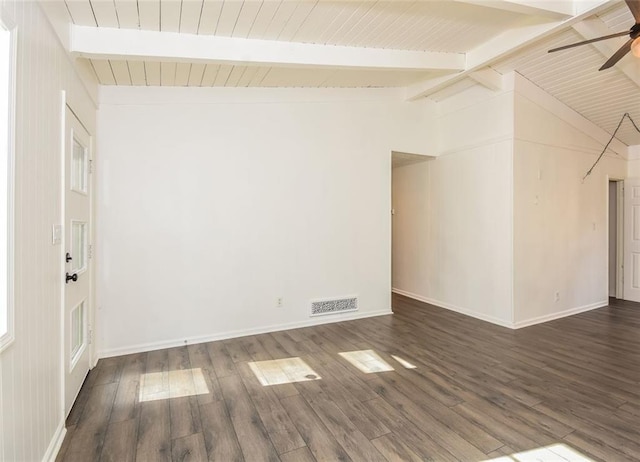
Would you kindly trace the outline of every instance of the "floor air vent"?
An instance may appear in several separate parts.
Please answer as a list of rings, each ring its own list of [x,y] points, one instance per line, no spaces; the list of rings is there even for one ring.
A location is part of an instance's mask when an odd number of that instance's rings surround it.
[[[346,298],[327,299],[321,300],[316,300],[311,302],[311,316],[323,315],[355,311],[358,309],[357,302],[357,297],[348,297]]]

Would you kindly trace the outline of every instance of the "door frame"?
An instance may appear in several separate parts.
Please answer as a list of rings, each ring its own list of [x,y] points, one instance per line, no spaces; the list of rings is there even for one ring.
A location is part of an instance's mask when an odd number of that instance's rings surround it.
[[[609,222],[610,211],[609,206],[609,186],[610,182],[616,182],[616,277],[616,282],[615,299],[623,299],[624,293],[624,269],[623,271],[624,258],[624,178],[612,177],[606,175],[606,217],[605,224]],[[607,289],[607,300],[609,296],[609,261],[607,257],[606,267],[607,269],[606,273],[607,281],[606,285]],[[607,250],[610,242],[609,229],[607,224],[606,228],[607,242]]]
[[[623,279],[624,273],[624,209],[624,180],[616,180],[616,192],[617,196],[616,201],[617,210],[616,221],[617,240],[616,245],[616,261],[617,265],[616,272],[616,299],[623,299],[624,290]]]
[[[90,163],[89,180],[89,255],[87,266],[90,274],[87,316],[87,328],[89,364],[91,370],[98,362],[95,338],[96,299],[95,283],[96,279],[95,248],[95,236],[96,212],[95,201],[96,196],[95,189],[95,175],[92,175],[95,165],[95,137],[80,117],[68,100],[66,90],[61,90],[60,111],[61,128],[60,137],[60,203],[59,232],[60,240],[58,245],[59,249],[60,293],[60,348],[61,372],[60,385],[61,409],[65,420],[67,416],[65,410],[66,375],[65,340],[66,323],[65,292],[66,283],[65,279],[66,269],[65,255],[67,246],[66,237],[66,187],[67,125],[66,120],[68,109],[78,122],[85,130],[89,137],[89,157]]]

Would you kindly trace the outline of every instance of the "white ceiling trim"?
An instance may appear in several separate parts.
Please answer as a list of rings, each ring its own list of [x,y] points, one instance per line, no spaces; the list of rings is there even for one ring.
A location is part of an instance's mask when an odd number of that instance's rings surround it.
[[[461,3],[467,3],[475,5],[508,11],[523,14],[545,17],[558,20],[567,18],[574,15],[574,5],[573,1],[552,1],[508,0],[454,0]]]
[[[533,18],[529,18],[521,27],[508,30],[479,46],[466,54],[467,60],[465,71],[454,74],[427,80],[407,87],[406,99],[411,101],[428,96],[466,77],[473,72],[490,65],[496,61],[567,28],[578,22],[607,8],[613,4],[616,0],[600,0],[593,3],[589,2],[590,8],[582,8],[580,13],[568,19],[554,22],[541,24]]]
[[[461,53],[450,53],[396,50],[324,45],[187,34],[154,31],[88,27],[73,25],[71,29],[70,51],[77,56],[93,59],[138,60],[169,62],[244,64],[296,67],[312,67],[316,66],[355,69],[414,71],[462,71],[465,67],[465,55]]]

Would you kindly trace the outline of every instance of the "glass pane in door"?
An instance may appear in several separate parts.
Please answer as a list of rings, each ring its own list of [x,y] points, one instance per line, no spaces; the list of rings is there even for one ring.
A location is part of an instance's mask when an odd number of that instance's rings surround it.
[[[71,165],[71,190],[85,194],[87,193],[88,163],[88,158],[87,149],[83,146],[74,138],[73,141],[73,145]]]
[[[72,369],[83,349],[85,336],[84,333],[85,330],[84,325],[84,317],[85,319],[84,310],[85,304],[84,301],[74,309],[71,314],[71,365]]]
[[[71,239],[72,259],[72,272],[78,272],[82,271],[86,268],[87,252],[87,231],[88,227],[86,222],[72,221]]]

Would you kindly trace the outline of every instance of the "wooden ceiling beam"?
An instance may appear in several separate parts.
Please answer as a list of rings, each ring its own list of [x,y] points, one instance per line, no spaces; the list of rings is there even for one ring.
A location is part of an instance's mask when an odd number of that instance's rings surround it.
[[[548,23],[540,23],[539,18],[531,17],[526,18],[518,27],[508,30],[479,46],[466,54],[466,66],[464,71],[454,74],[426,80],[406,87],[406,99],[410,101],[429,96],[467,77],[472,73],[488,66],[512,54],[549,37],[553,34],[565,30],[575,24],[610,7],[616,0],[600,0],[593,2],[584,2],[576,6],[577,14],[565,20]]]
[[[565,19],[574,15],[575,6],[573,1],[559,1],[549,0],[543,1],[537,0],[454,0],[461,3],[466,3],[496,9],[522,14],[531,15],[548,18],[555,20]]]
[[[465,69],[465,55],[461,53],[395,50],[311,44],[176,33],[112,28],[101,28],[72,25],[70,40],[70,52],[77,56],[91,59],[132,60],[170,62],[211,63],[297,67],[323,67],[353,69],[456,72]]]

